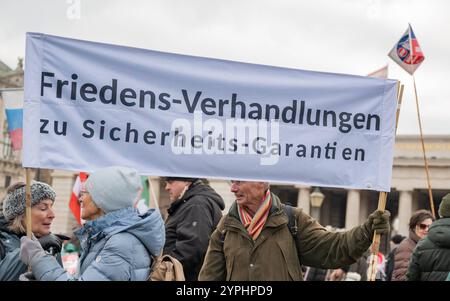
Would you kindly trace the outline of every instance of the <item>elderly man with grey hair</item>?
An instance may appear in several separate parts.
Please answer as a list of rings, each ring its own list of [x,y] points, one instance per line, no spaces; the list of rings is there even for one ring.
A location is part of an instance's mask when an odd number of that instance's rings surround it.
[[[234,194],[236,199],[229,211],[221,220],[211,237],[206,257],[199,276],[199,280],[220,281],[228,280],[249,281],[303,280],[301,265],[323,268],[337,268],[354,263],[370,246],[374,232],[385,233],[389,231],[389,212],[374,211],[364,224],[348,231],[336,233],[328,231],[301,209],[285,206],[277,196],[270,191],[270,185],[266,182],[231,181],[231,190]],[[295,222],[296,235],[288,228],[289,214]]]

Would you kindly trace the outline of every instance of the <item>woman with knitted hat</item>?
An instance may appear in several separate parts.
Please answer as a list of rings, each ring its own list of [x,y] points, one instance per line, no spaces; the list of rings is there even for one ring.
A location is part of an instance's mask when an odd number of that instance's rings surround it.
[[[438,213],[440,217],[437,221],[433,222],[429,229],[428,235],[418,243],[413,253],[406,277],[408,281],[445,281],[450,271],[450,193],[444,196],[440,204]]]
[[[0,280],[19,280],[19,276],[27,270],[27,266],[21,262],[19,258],[20,244],[20,237],[26,236],[25,211],[25,183],[19,182],[9,187],[3,202],[2,214],[0,217],[0,247],[3,251],[0,255]],[[36,181],[31,184],[31,206],[32,232],[39,242],[41,247],[54,255],[60,252],[62,243],[61,238],[50,233],[50,229],[52,222],[55,217],[53,206],[56,196],[55,192],[48,184]]]
[[[21,244],[20,259],[26,264],[31,266],[34,277],[38,280],[50,281],[55,280],[117,280],[121,281],[136,280],[147,280],[150,272],[151,256],[159,255],[165,242],[165,234],[163,221],[159,212],[151,209],[141,215],[133,205],[140,197],[142,187],[139,175],[135,169],[123,167],[110,167],[93,172],[88,178],[82,191],[81,201],[81,218],[87,221],[75,234],[80,242],[81,252],[79,270],[77,274],[73,276],[66,272],[56,261],[53,257],[47,255],[37,241],[25,237],[21,237]]]

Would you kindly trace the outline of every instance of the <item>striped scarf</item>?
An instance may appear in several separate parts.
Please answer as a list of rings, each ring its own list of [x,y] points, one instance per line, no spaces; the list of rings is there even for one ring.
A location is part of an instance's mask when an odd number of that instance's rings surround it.
[[[238,211],[240,219],[242,223],[247,230],[250,236],[255,240],[256,240],[262,230],[264,225],[266,222],[268,217],[269,211],[272,205],[272,199],[271,195],[270,190],[267,190],[262,203],[256,212],[254,216],[251,215],[249,211],[245,208],[238,205]]]

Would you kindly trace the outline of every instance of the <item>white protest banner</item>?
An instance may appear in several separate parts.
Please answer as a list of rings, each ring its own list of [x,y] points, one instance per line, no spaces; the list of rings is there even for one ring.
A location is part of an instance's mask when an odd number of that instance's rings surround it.
[[[255,180],[383,191],[390,191],[394,139],[397,81],[356,76],[299,70],[172,54],[58,37],[30,32],[27,37],[25,83],[23,167],[62,169],[89,172],[105,166],[120,165],[135,167],[144,175],[217,178],[222,179]]]

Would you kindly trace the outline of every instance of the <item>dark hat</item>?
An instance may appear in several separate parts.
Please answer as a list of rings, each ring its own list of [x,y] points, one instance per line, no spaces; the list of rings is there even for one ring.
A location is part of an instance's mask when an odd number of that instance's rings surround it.
[[[439,207],[439,215],[442,217],[450,217],[450,193],[443,197]]]
[[[26,185],[20,185],[15,184],[9,188],[7,193],[3,201],[3,214],[6,220],[12,220],[25,212],[26,200],[25,195]],[[39,203],[44,200],[49,199],[55,202],[56,194],[52,187],[47,184],[42,182],[34,181],[31,185],[31,207]],[[16,190],[13,186],[17,186]]]
[[[407,238],[406,237],[400,234],[398,234],[394,235],[391,239],[391,240],[394,244],[398,244],[403,241],[403,239]]]

